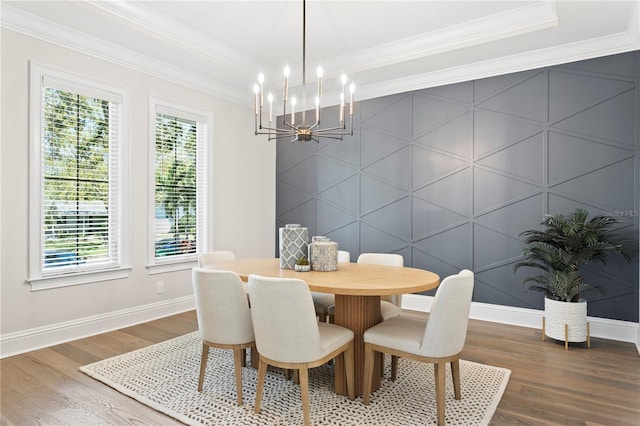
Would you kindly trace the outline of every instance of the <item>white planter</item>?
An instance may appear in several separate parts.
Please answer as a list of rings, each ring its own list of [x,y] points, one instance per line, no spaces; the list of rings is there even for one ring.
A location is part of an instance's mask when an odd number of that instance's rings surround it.
[[[544,334],[549,337],[566,342],[583,342],[588,340],[587,311],[587,302],[583,299],[576,303],[559,301],[553,300],[545,297],[545,313]],[[565,336],[565,329],[567,334]]]

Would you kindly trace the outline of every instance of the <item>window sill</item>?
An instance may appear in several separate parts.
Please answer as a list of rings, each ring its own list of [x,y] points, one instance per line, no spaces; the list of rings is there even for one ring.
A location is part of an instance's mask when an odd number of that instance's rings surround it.
[[[120,279],[124,279],[129,277],[130,267],[125,267],[121,268],[80,273],[72,273],[65,275],[60,275],[48,277],[33,278],[27,280],[31,287],[31,291],[38,291],[70,286],[88,284],[96,282]]]
[[[160,263],[149,265],[147,265],[148,274],[151,275],[164,273],[169,272],[185,270],[189,270],[198,265],[197,259],[190,259],[186,260],[174,262]]]

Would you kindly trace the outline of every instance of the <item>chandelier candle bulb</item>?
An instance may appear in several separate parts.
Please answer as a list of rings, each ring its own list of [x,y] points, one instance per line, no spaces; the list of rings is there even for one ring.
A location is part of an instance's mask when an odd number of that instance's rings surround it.
[[[256,84],[255,83],[253,89],[255,96],[255,114],[257,117],[259,110],[259,105],[258,96],[259,86]]]
[[[284,102],[286,102],[288,98],[288,78],[290,73],[290,69],[288,65],[284,67],[284,74],[285,78],[284,83],[284,92],[283,96]]]
[[[291,124],[294,125],[295,125],[295,112],[296,98],[294,97],[292,97],[291,102]]]
[[[319,96],[315,98],[316,112],[316,120],[319,125],[320,121],[320,100]]]
[[[350,115],[353,115],[353,107],[354,97],[355,85],[352,83],[351,82],[350,89]]]
[[[271,125],[272,119],[272,114],[273,96],[271,92],[268,94],[269,110],[269,122]]]
[[[264,74],[262,73],[261,72],[258,76],[259,87],[260,93],[260,107],[264,106],[263,105],[263,95],[264,91],[263,88],[264,78]]]
[[[321,67],[318,67],[317,72],[318,82],[317,89],[317,93],[318,99],[320,98],[322,91],[322,79],[323,71]]]

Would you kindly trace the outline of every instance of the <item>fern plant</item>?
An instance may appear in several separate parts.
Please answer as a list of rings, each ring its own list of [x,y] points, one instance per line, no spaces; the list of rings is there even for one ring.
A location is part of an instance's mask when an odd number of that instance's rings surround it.
[[[528,230],[521,233],[520,237],[526,245],[523,250],[524,260],[515,264],[514,271],[522,267],[532,267],[539,270],[541,274],[524,278],[523,283],[531,282],[530,290],[543,292],[548,298],[569,302],[577,302],[581,296],[590,291],[603,291],[600,287],[590,285],[584,282],[580,269],[586,264],[596,260],[606,265],[609,254],[619,252],[629,263],[637,253],[631,239],[613,232],[611,227],[619,222],[614,217],[607,215],[598,215],[588,220],[588,212],[583,209],[576,209],[572,214],[565,216],[560,214],[548,215],[542,223],[544,230]]]

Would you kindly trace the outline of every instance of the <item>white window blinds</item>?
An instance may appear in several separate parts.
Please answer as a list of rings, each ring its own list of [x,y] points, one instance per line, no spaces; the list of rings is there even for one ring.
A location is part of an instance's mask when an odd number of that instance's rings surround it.
[[[154,252],[153,257],[155,263],[191,260],[206,248],[206,159],[207,123],[204,117],[174,108],[156,104],[155,113],[155,138],[154,147],[155,155],[154,180],[155,184],[153,242]]]
[[[39,206],[39,268],[41,277],[94,271],[119,267],[121,262],[120,240],[121,222],[120,187],[121,97],[117,94],[68,80],[46,76],[42,76],[41,93],[40,141]]]

